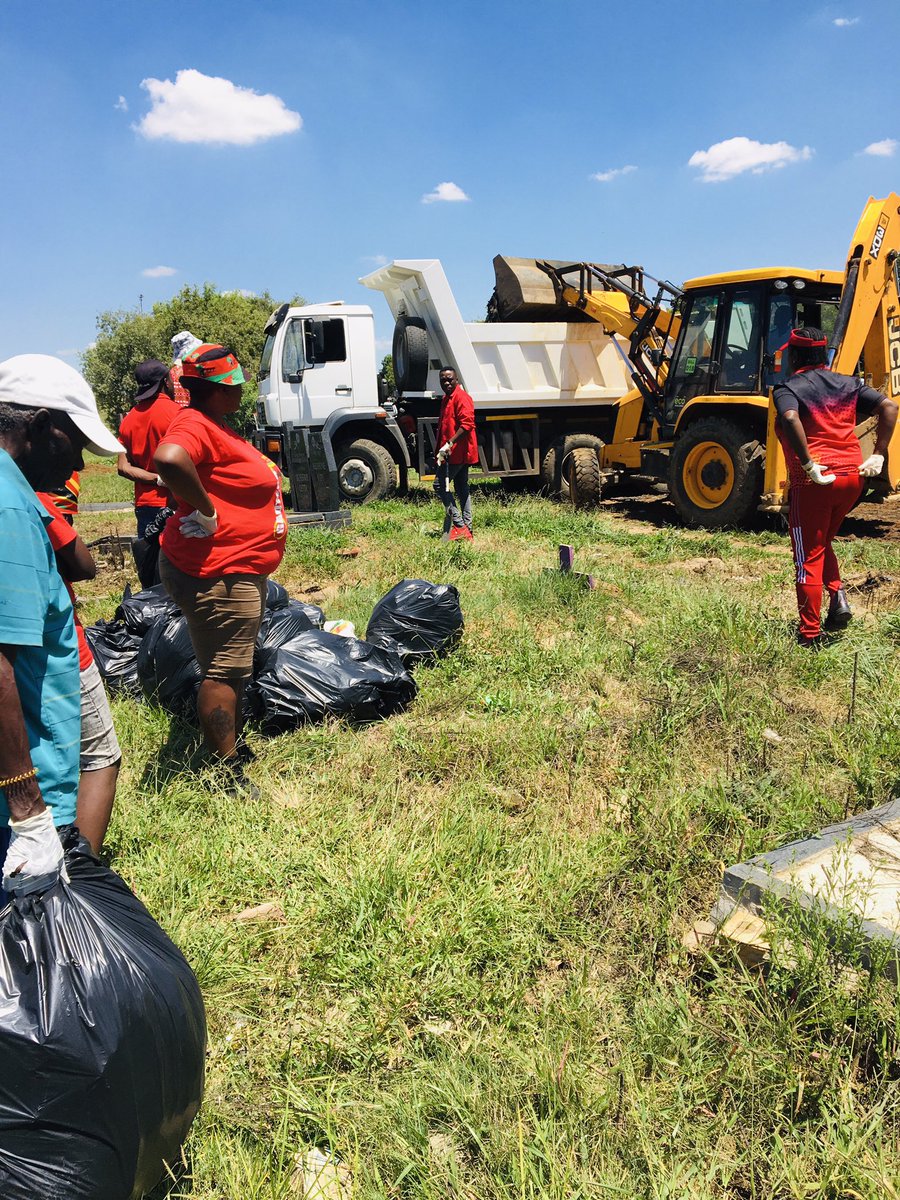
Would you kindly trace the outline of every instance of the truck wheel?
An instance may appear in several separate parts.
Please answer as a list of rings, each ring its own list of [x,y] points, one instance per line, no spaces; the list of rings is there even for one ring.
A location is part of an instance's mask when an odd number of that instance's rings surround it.
[[[604,444],[600,438],[590,434],[570,434],[553,442],[544,456],[541,469],[542,483],[548,495],[569,502],[569,479],[571,472],[571,456],[575,449],[586,448],[599,452],[603,450]]]
[[[601,499],[602,481],[600,465],[596,450],[588,447],[576,447],[567,460],[568,465],[569,499],[576,508],[594,507]]]
[[[396,387],[401,392],[422,391],[426,388],[428,369],[428,345],[426,327],[422,319],[416,317],[400,316],[396,322],[393,336],[392,355]]]
[[[396,488],[397,476],[396,464],[389,451],[381,445],[369,439],[359,438],[343,447],[337,457],[339,488],[342,500],[355,503],[369,503],[387,496]]]
[[[762,471],[763,457],[760,444],[746,427],[722,418],[707,418],[696,422],[678,437],[670,454],[669,475],[669,493],[682,520],[687,526],[714,529],[743,524],[757,507],[762,489]]]

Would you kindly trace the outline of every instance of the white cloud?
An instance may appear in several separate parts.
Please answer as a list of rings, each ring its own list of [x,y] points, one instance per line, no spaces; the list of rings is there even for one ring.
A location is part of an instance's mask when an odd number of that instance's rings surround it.
[[[702,182],[718,182],[728,180],[748,171],[758,175],[769,170],[781,168],[788,164],[810,159],[813,152],[810,147],[796,148],[785,142],[763,143],[742,136],[738,136],[713,144],[706,150],[696,151],[689,160],[688,165],[700,169]]]
[[[859,17],[851,18],[840,17],[834,19],[833,23],[836,27],[843,28],[850,27],[856,25],[859,21]]]
[[[151,107],[135,128],[147,138],[172,140],[181,143],[211,143],[248,145],[299,130],[303,124],[300,114],[289,110],[280,98],[271,94],[261,94],[223,78],[207,76],[194,69],[178,71],[175,81],[150,78],[143,80],[141,85],[150,95]]]
[[[128,112],[128,104],[126,99],[124,96],[120,95],[113,107],[116,110],[124,112]]]
[[[389,259],[384,255],[379,254],[375,255],[363,256],[362,261],[377,267],[387,265]]]
[[[160,278],[172,276],[177,273],[177,269],[173,267],[162,265],[144,269],[140,273],[147,278]]]
[[[469,201],[470,197],[454,182],[440,182],[433,191],[422,196],[422,203],[428,204],[436,202],[458,202]]]
[[[605,171],[595,173],[590,176],[590,179],[602,183],[609,182],[618,177],[635,172],[638,168],[634,165],[627,165],[620,168],[609,169]]]
[[[84,351],[77,348],[66,348],[64,349],[58,349],[54,351],[54,356],[62,359],[78,357]]]
[[[893,157],[900,143],[895,139],[887,138],[880,141],[874,142],[865,147],[862,153],[868,155],[878,157]]]

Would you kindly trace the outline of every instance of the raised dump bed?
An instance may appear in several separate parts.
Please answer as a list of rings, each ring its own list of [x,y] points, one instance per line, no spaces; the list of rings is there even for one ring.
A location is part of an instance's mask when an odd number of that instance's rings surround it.
[[[397,260],[364,277],[361,282],[384,295],[396,322],[406,317],[423,322],[427,340],[428,370],[422,388],[405,390],[405,396],[440,394],[438,374],[442,364],[453,364],[480,410],[492,409],[615,406],[631,385],[624,356],[598,323],[577,321],[562,318],[554,302],[554,288],[549,276],[539,271],[530,272],[528,285],[521,269],[509,268],[503,276],[505,312],[515,311],[517,304],[525,314],[554,315],[554,320],[464,322],[439,260]],[[500,259],[503,264],[527,263],[532,260]]]

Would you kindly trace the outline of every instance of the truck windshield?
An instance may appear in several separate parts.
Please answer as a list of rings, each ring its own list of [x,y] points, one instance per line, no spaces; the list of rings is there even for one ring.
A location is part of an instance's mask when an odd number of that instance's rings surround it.
[[[267,335],[263,348],[258,373],[258,380],[260,383],[269,377],[271,370],[271,363],[275,339],[274,333]]]

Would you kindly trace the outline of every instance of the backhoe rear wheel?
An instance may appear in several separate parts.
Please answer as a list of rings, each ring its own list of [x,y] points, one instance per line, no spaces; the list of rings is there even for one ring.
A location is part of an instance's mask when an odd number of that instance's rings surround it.
[[[595,449],[587,447],[578,447],[573,450],[568,460],[569,466],[569,494],[572,504],[577,508],[586,508],[595,506],[601,498],[602,478],[598,455]]]
[[[762,490],[763,457],[760,444],[747,427],[724,418],[711,417],[697,421],[677,437],[670,455],[669,472],[669,494],[683,522],[690,527],[715,529],[744,524],[757,508]]]
[[[580,448],[595,451],[599,470],[599,453],[604,449],[604,443],[600,438],[593,435],[576,433],[559,438],[550,445],[543,458],[541,470],[542,484],[548,495],[566,501],[570,500],[570,480],[572,464],[571,457],[575,450]],[[595,501],[599,500],[599,489]]]

